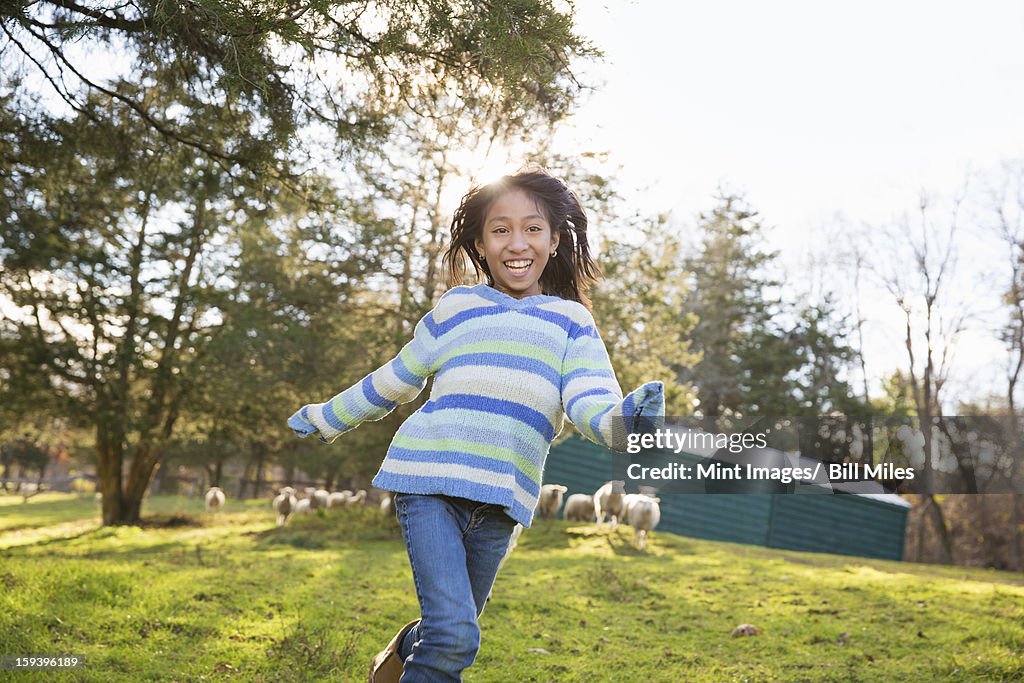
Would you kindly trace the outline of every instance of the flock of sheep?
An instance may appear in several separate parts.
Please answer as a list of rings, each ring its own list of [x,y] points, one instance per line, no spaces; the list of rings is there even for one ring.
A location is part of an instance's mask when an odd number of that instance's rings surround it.
[[[649,494],[625,494],[622,480],[606,482],[592,495],[578,493],[570,495],[566,501],[563,516],[566,521],[591,522],[596,520],[599,528],[607,516],[613,529],[619,523],[630,524],[634,529],[634,544],[642,550],[649,532],[660,523],[660,499]],[[566,487],[558,484],[546,484],[541,487],[537,513],[542,519],[553,519],[562,505]]]
[[[361,489],[354,493],[348,490],[337,492],[329,492],[324,489],[306,487],[303,493],[297,496],[294,488],[287,486],[280,489],[272,504],[277,516],[277,526],[283,526],[293,514],[312,514],[319,510],[353,507],[366,503],[367,492]],[[205,508],[207,512],[215,512],[224,506],[226,498],[222,489],[215,486],[209,489],[205,496]],[[386,513],[390,512],[391,500],[390,496],[386,496],[379,504],[381,510]]]
[[[311,514],[321,510],[353,507],[362,505],[366,502],[367,492],[361,489],[354,493],[348,490],[336,492],[329,492],[324,489],[316,489],[312,487],[306,487],[303,494],[297,498],[295,488],[287,486],[281,489],[273,501],[273,507],[277,514],[277,526],[283,526],[293,514]],[[386,496],[379,505],[382,511],[386,512],[390,511],[391,500],[390,496]]]
[[[649,494],[625,494],[622,480],[608,481],[592,495],[574,493],[565,500],[564,520],[576,522],[596,522],[599,528],[608,519],[613,529],[618,523],[629,524],[634,528],[633,544],[643,550],[648,534],[660,523],[660,499]],[[273,500],[273,507],[277,515],[277,526],[283,526],[293,514],[310,514],[320,510],[358,506],[365,504],[367,492],[361,489],[354,493],[347,490],[336,492],[306,487],[302,495],[298,497],[294,488],[286,485]],[[554,519],[561,507],[567,487],[556,484],[545,484],[541,488],[536,514],[542,519]],[[205,495],[206,512],[213,512],[225,506],[225,493],[218,487],[211,487]],[[391,496],[386,496],[379,504],[381,510],[389,514],[391,507]],[[518,524],[509,551],[513,548],[522,529]]]

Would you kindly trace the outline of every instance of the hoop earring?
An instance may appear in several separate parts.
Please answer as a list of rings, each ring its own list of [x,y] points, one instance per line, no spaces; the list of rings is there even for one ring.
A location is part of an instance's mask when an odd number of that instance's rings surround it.
[[[557,254],[557,251],[552,251],[551,254],[551,258],[555,258]]]
[[[484,262],[486,261],[485,256],[481,254],[478,254],[478,260],[483,263]]]

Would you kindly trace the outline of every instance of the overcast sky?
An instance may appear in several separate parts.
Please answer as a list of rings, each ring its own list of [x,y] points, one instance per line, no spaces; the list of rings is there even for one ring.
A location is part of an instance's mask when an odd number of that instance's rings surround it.
[[[947,200],[963,187],[966,178],[990,174],[1004,161],[1024,156],[1024,3],[1007,1],[959,2],[909,1],[844,4],[803,1],[633,2],[577,2],[577,29],[605,51],[606,59],[583,72],[585,79],[600,86],[588,99],[561,138],[569,148],[607,150],[622,182],[621,188],[646,213],[670,210],[683,224],[708,207],[719,184],[742,192],[760,213],[787,268],[798,269],[809,253],[827,251],[824,229],[842,216],[851,224],[882,225],[916,206],[922,189]],[[898,310],[881,302],[879,291],[867,291],[872,333],[867,350],[876,370],[904,363]],[[993,358],[1001,349],[980,321],[960,342],[961,389],[997,383],[1001,370]],[[993,246],[967,239],[974,246],[961,257],[959,288],[980,288],[978,262],[1001,258]]]
[[[1018,1],[944,2],[908,0],[843,4],[805,1],[618,2],[578,2],[578,29],[606,51],[606,60],[586,74],[604,83],[575,117],[579,136],[611,151],[623,166],[622,177],[633,187],[652,186],[647,196],[658,209],[672,208],[687,213],[704,206],[722,180],[744,191],[770,222],[791,230],[809,227],[839,211],[862,219],[877,220],[914,203],[919,189],[954,191],[969,168],[987,168],[1004,159],[1024,156],[1024,5]]]

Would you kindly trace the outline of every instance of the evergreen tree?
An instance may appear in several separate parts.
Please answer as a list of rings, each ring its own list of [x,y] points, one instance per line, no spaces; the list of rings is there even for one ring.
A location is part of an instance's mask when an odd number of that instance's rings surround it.
[[[749,404],[743,390],[744,360],[751,364],[760,354],[765,358],[769,339],[760,337],[778,306],[778,300],[768,298],[770,288],[777,284],[765,274],[765,267],[774,257],[774,253],[761,251],[763,229],[754,211],[747,206],[742,198],[734,194],[723,194],[716,199],[718,203],[710,213],[701,213],[698,222],[700,241],[695,256],[687,260],[687,270],[692,273],[693,285],[682,312],[696,317],[696,324],[686,338],[692,342],[692,350],[700,354],[700,360],[691,368],[684,368],[679,375],[680,381],[691,383],[696,387],[700,413],[707,417],[743,412]],[[769,382],[769,375],[763,368],[753,367],[760,375],[758,381]],[[772,380],[782,379],[776,374],[770,375]]]
[[[868,410],[850,386],[847,372],[857,358],[847,339],[850,330],[828,297],[817,303],[788,304],[777,292],[780,283],[768,275],[777,253],[761,250],[765,232],[756,214],[738,195],[720,195],[716,208],[699,218],[700,244],[696,256],[688,261],[688,270],[692,273],[693,289],[683,309],[698,319],[689,337],[700,359],[694,367],[683,369],[679,378],[696,386],[700,412],[705,418],[723,415],[810,416],[832,413],[865,414]]]

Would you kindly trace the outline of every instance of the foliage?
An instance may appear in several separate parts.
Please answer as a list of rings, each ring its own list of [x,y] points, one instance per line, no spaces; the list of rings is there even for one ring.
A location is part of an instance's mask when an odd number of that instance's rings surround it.
[[[324,392],[340,378],[363,370],[368,358],[345,353],[355,341],[373,345],[367,296],[395,241],[395,225],[370,211],[365,197],[342,195],[328,169],[347,165],[357,150],[379,145],[397,124],[422,119],[412,102],[439,93],[466,110],[510,125],[555,121],[568,111],[578,89],[569,60],[597,54],[573,29],[571,15],[545,2],[526,0],[510,4],[439,3],[141,3],[111,7],[101,3],[44,2],[0,5],[0,28],[8,39],[0,54],[5,76],[0,86],[0,152],[5,168],[0,184],[0,298],[20,312],[0,323],[1,395],[0,430],[18,421],[36,396],[77,427],[94,429],[106,523],[137,522],[143,493],[177,430],[210,441],[232,439],[261,463],[279,449],[286,435],[280,407],[300,404],[296,389]],[[104,74],[101,59],[80,59],[87,52],[121,58]],[[318,462],[326,472],[340,465]]]
[[[696,317],[697,323],[686,337],[701,359],[691,368],[682,368],[679,378],[696,386],[701,414],[707,417],[722,415],[820,415],[835,411],[863,413],[867,410],[855,397],[844,373],[857,356],[846,340],[849,325],[839,317],[832,301],[827,297],[817,303],[787,303],[776,293],[779,284],[768,272],[778,254],[762,250],[766,232],[756,213],[739,195],[722,193],[712,211],[701,214],[698,221],[699,247],[686,264],[692,278],[691,292],[681,310]]]
[[[691,387],[673,380],[680,368],[690,368],[696,359],[684,335],[693,327],[694,315],[680,313],[683,301],[687,295],[680,241],[668,228],[664,217],[635,225],[641,243],[637,245],[605,239],[599,261],[603,277],[592,294],[594,314],[620,384],[625,393],[648,381],[663,380],[666,385],[666,410],[668,415],[689,415],[693,409],[693,391]]]
[[[29,93],[29,83],[41,82],[71,110],[87,113],[86,94],[103,98],[103,107],[118,106],[167,139],[227,168],[271,169],[284,179],[297,177],[285,162],[304,155],[315,167],[318,140],[295,134],[311,126],[322,128],[344,149],[386,133],[388,117],[408,111],[405,100],[426,84],[445,84],[468,105],[522,125],[539,115],[553,121],[568,112],[579,86],[568,66],[573,58],[595,56],[596,50],[572,31],[572,16],[544,0],[524,0],[512,3],[345,2],[217,1],[198,3],[171,3],[146,1],[113,7],[101,2],[4,3],[0,8],[0,26],[9,43],[2,56],[6,72],[26,76],[11,87]],[[235,106],[258,114],[253,126],[228,137],[209,136],[206,126],[219,110]],[[171,81],[181,86],[182,108],[162,106],[148,95]],[[81,60],[80,55],[92,52],[118,57],[124,80],[108,79],[101,60]],[[127,79],[140,87],[125,89]]]

